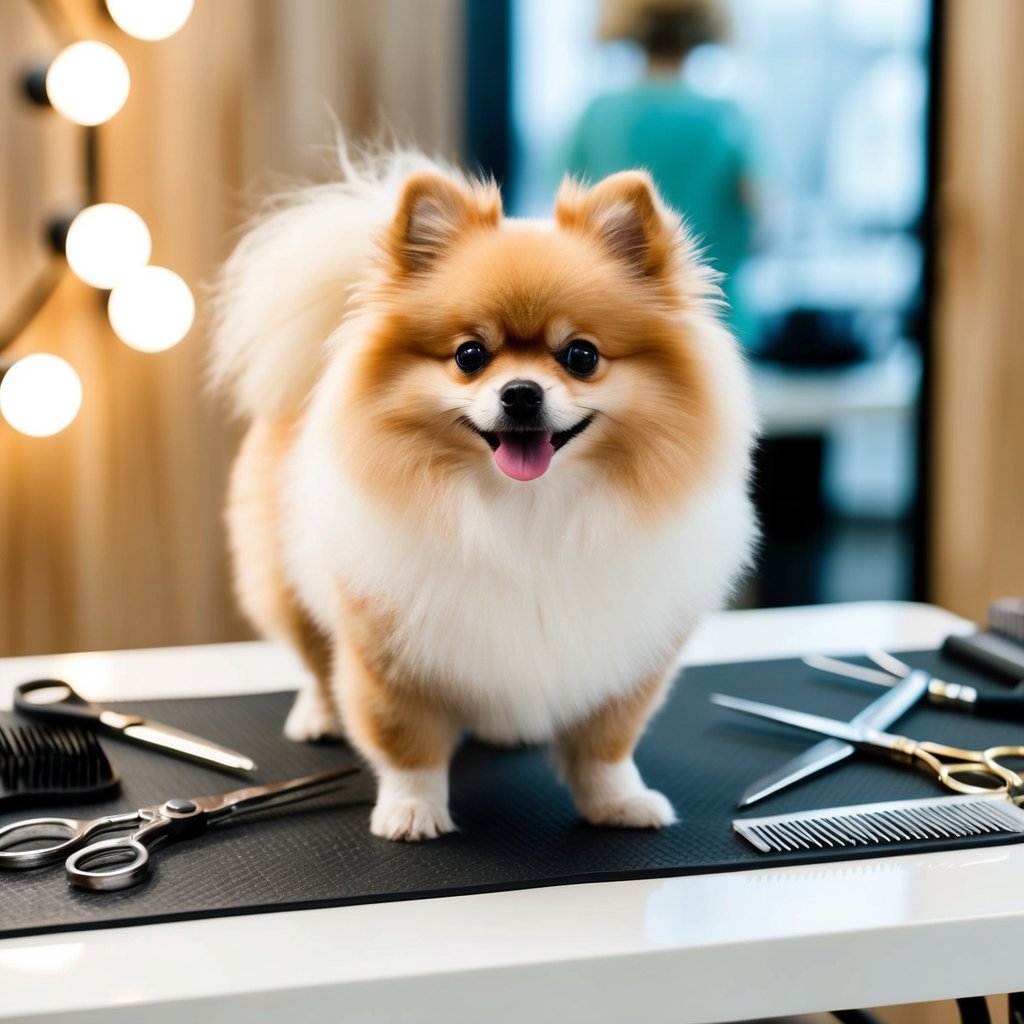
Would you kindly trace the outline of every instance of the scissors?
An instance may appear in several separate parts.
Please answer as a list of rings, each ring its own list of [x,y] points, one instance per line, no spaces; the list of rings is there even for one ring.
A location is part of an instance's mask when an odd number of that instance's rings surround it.
[[[843,740],[865,750],[885,755],[899,763],[916,764],[935,774],[941,784],[957,792],[969,794],[1004,792],[1017,804],[1024,802],[1024,779],[999,761],[1008,758],[1024,758],[1024,746],[1010,745],[995,746],[982,750],[970,750],[928,741],[921,741],[847,722],[716,693],[708,698],[715,704],[755,716],[787,724],[806,731]],[[984,784],[974,784],[962,780],[963,776],[984,780]]]
[[[854,755],[857,748],[851,743],[828,737],[817,742],[810,748],[751,784],[741,795],[737,803],[740,809],[748,806],[831,767]],[[908,668],[906,675],[890,684],[883,693],[853,718],[849,724],[862,729],[884,730],[889,728],[928,693],[934,680],[924,671],[912,671]]]
[[[16,686],[13,703],[16,711],[27,716],[46,721],[58,721],[98,729],[164,752],[233,772],[251,772],[257,767],[249,757],[208,740],[139,716],[119,713],[86,700],[65,681],[57,679],[37,679]]]
[[[984,716],[1024,719],[1024,682],[1018,683],[1009,694],[984,693],[969,685],[944,681],[933,677],[929,683],[926,696],[929,702],[945,708],[971,713],[976,712]],[[879,669],[868,668],[842,660],[817,654],[803,656],[803,662],[814,669],[890,688],[912,671],[910,666],[884,651],[873,650],[866,653],[868,657]]]
[[[149,851],[170,840],[198,838],[210,825],[273,805],[308,798],[336,788],[339,780],[360,770],[353,765],[315,775],[208,796],[170,799],[161,804],[89,820],[52,817],[22,820],[0,828],[0,869],[28,869],[51,865],[65,858],[66,874],[71,885],[87,891],[111,891],[129,888],[141,882],[149,870]],[[97,835],[130,829],[127,835],[92,842]]]

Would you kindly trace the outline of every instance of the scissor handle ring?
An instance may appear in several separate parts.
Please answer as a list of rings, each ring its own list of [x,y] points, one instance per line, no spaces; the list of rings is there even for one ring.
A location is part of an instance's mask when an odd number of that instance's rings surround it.
[[[972,795],[990,795],[994,793],[1007,792],[1017,776],[996,764],[985,761],[959,762],[952,764],[942,764],[938,773],[940,781],[949,788],[957,792]],[[993,781],[991,785],[972,784],[960,781],[959,775],[987,777]]]
[[[1002,762],[1001,758],[1013,758],[1024,761],[1024,746],[1018,745],[996,745],[981,751],[984,761],[993,769],[1013,777],[1013,781],[1008,782],[1010,786],[1024,786],[1024,781],[1019,772],[1005,766]]]
[[[134,837],[119,837],[94,843],[72,853],[64,863],[69,882],[77,888],[89,891],[114,891],[132,887],[140,882],[148,872],[150,854],[146,846]],[[97,865],[107,864],[106,869]]]
[[[81,840],[84,822],[75,819],[51,817],[16,822],[0,828],[0,869],[30,869],[58,862],[63,854]],[[13,848],[34,840],[59,840],[49,845],[27,849]]]
[[[1012,788],[1024,785],[1024,781],[1014,772],[1002,765],[995,759],[999,756],[1024,756],[1024,747],[994,747],[984,751],[964,749],[931,742],[916,744],[914,755],[934,770],[942,784],[957,792],[972,795],[982,795],[1008,791]],[[973,784],[961,781],[957,776],[972,776],[990,779],[991,785]],[[939,760],[947,757],[951,762]]]

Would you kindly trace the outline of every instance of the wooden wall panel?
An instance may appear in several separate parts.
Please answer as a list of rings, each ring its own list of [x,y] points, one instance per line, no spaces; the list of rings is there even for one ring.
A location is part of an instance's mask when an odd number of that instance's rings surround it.
[[[9,316],[48,259],[43,227],[51,214],[78,203],[80,192],[78,177],[73,166],[80,142],[80,131],[26,102],[22,90],[22,74],[39,62],[45,64],[52,50],[51,35],[39,13],[26,1],[0,4],[0,63],[5,73],[4,89],[0,90],[0,282],[0,330],[4,330]]]
[[[206,642],[248,636],[230,598],[220,512],[226,473],[238,436],[219,403],[203,392],[203,292],[255,197],[281,176],[325,177],[333,131],[329,107],[349,136],[364,139],[390,123],[402,137],[448,157],[457,154],[460,140],[461,5],[453,0],[201,0],[183,30],[169,40],[146,43],[128,38],[100,16],[96,0],[64,0],[63,9],[79,33],[113,43],[129,64],[134,86],[125,108],[101,130],[101,199],[126,203],[144,216],[153,234],[153,262],[171,267],[188,281],[200,301],[197,325],[181,346],[159,355],[142,355],[118,343],[107,325],[100,295],[68,275],[52,300],[9,355],[48,349],[72,361],[82,378],[85,396],[80,417],[66,432],[49,439],[23,438],[0,421],[0,655]],[[20,258],[16,246],[32,213],[16,221],[45,178],[74,189],[79,134],[51,114],[15,108],[2,123],[18,130],[4,138],[6,169],[0,178],[6,216],[0,220],[0,265]],[[56,53],[27,0],[5,0],[0,9],[0,66],[12,77],[26,57]]]
[[[948,50],[940,206],[940,268],[936,330],[933,435],[934,466],[932,572],[934,602],[983,622],[990,599],[1024,593],[1024,189],[1024,122],[1020,115],[1020,98],[1024,91],[1024,5],[1018,0],[952,0],[948,5]]]

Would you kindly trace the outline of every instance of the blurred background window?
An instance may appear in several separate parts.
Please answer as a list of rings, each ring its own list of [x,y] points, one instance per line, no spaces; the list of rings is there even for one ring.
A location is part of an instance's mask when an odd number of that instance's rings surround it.
[[[933,14],[929,0],[737,0],[717,6],[690,0],[515,0],[511,5],[510,85],[511,153],[503,174],[511,213],[533,216],[548,213],[554,190],[566,170],[588,175],[587,160],[580,157],[580,134],[592,133],[593,178],[609,172],[616,133],[633,132],[631,143],[668,197],[673,197],[672,170],[656,166],[669,145],[637,139],[639,114],[624,128],[619,101],[641,97],[650,118],[652,90],[681,89],[705,121],[721,111],[718,139],[705,133],[699,152],[705,169],[730,135],[750,205],[751,222],[745,259],[718,253],[719,269],[729,271],[724,290],[741,312],[734,325],[751,355],[765,429],[756,486],[766,534],[760,574],[743,601],[771,605],[921,596],[922,584],[921,455],[917,435],[927,318],[923,229],[928,200],[928,132]],[[718,7],[727,27],[718,40],[695,46],[679,70],[663,64],[652,75],[650,57],[633,39],[607,41],[609,8],[664,10]],[[724,233],[726,221],[681,208],[694,229]],[[708,256],[716,263],[715,237],[703,237]],[[683,121],[664,120],[666,133],[684,131]]]

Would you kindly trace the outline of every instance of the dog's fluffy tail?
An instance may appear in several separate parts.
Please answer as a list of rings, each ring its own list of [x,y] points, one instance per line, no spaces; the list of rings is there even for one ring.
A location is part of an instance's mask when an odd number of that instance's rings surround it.
[[[416,152],[402,149],[353,161],[340,149],[341,182],[307,187],[276,197],[252,223],[222,269],[213,296],[213,326],[209,368],[212,385],[230,394],[237,412],[248,418],[286,416],[299,409],[319,375],[326,342],[344,318],[352,290],[365,275],[373,259],[377,236],[392,217],[403,180],[416,171],[429,170],[453,173]]]

